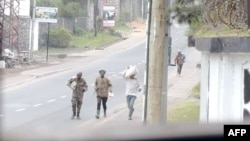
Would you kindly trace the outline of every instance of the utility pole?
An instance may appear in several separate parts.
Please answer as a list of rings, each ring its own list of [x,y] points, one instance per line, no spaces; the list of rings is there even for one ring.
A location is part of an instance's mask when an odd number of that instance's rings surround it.
[[[31,38],[31,45],[29,55],[29,60],[32,60],[33,59],[33,55],[34,43],[34,36],[35,22],[35,14],[36,8],[35,10],[36,6],[36,0],[33,0],[33,4],[32,11],[33,9],[32,14],[32,26],[31,33],[32,31],[31,35],[32,33]]]
[[[150,33],[149,50],[148,69],[148,74],[147,101],[146,122],[148,124],[160,124],[161,118],[161,104],[163,81],[163,70],[164,60],[165,37],[165,0],[157,0],[153,1],[152,2],[152,11],[151,18]]]
[[[169,53],[170,52],[169,48],[170,36],[170,28],[169,23],[166,22],[166,18],[165,21],[165,41],[164,54],[163,65],[162,86],[162,90],[161,107],[161,122],[163,125],[166,124],[167,116],[167,94],[168,88],[167,90],[168,82],[168,66],[170,63],[169,61],[171,57]],[[170,5],[170,0],[165,0],[165,8],[168,9]]]
[[[130,12],[131,10],[130,16],[130,20],[132,26],[133,16],[133,0],[130,0]]]
[[[247,24],[249,30],[250,27],[250,1],[247,0]]]
[[[147,114],[147,102],[148,90],[147,92],[148,84],[148,74],[149,64],[148,66],[149,58],[149,48],[150,32],[151,20],[152,4],[152,0],[148,0],[148,4],[147,19],[146,25],[147,29],[146,30],[147,34],[146,47],[145,45],[146,49],[145,59],[146,61],[145,68],[146,68],[144,72],[144,87],[143,104],[143,111],[142,120],[144,124],[146,124]]]
[[[141,4],[142,2],[141,7],[142,5],[141,10],[141,15],[142,19],[144,19],[144,15],[143,17],[144,13],[144,0],[141,0]]]
[[[98,11],[99,13],[98,8],[98,0],[94,0],[94,37],[97,37],[97,21]]]

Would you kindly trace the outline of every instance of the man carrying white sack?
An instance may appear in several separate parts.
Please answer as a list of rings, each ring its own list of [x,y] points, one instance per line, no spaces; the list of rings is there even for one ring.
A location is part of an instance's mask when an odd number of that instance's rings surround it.
[[[127,103],[129,111],[128,118],[130,120],[132,120],[132,117],[134,109],[134,103],[138,93],[139,92],[141,91],[140,83],[135,77],[135,76],[138,72],[138,68],[137,70],[136,66],[128,66],[124,72],[123,71],[123,76],[126,81],[126,92],[125,94],[127,99]]]

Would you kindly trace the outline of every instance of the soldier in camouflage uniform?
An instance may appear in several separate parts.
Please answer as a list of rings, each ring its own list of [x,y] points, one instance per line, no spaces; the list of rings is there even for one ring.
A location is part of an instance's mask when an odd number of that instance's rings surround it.
[[[97,111],[96,118],[99,119],[100,113],[101,104],[102,102],[104,113],[104,117],[106,117],[106,112],[107,108],[106,103],[108,99],[108,95],[109,91],[112,92],[112,85],[109,79],[105,77],[106,70],[105,72],[105,70],[101,70],[100,71],[99,70],[100,76],[96,78],[95,85],[95,89],[97,96]]]
[[[75,78],[70,78],[72,79],[68,80],[70,84],[75,81],[76,85],[76,86],[73,90],[71,102],[72,102],[72,108],[73,112],[72,119],[74,119],[76,115],[78,120],[79,118],[80,120],[80,112],[82,104],[84,92],[86,92],[88,90],[88,86],[85,80],[85,79],[82,78],[82,72],[78,72]]]

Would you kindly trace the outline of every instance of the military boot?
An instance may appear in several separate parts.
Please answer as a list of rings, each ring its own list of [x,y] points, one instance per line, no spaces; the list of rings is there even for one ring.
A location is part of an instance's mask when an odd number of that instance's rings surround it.
[[[78,111],[77,115],[77,119],[82,119],[80,117],[80,113]]]
[[[100,111],[101,110],[97,110],[97,113],[95,117],[98,119],[99,119]]]
[[[77,112],[73,111],[73,115],[72,115],[71,119],[74,119],[76,115],[76,113]]]
[[[106,114],[106,110],[104,110],[104,117],[108,116]]]

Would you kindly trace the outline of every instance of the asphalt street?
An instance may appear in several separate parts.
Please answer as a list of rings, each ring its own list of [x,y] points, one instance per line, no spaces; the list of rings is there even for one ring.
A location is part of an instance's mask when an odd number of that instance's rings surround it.
[[[2,121],[2,129],[7,130],[29,128],[27,129],[42,128],[50,128],[54,127],[58,128],[62,126],[68,128],[79,123],[77,122],[69,122],[72,113],[70,100],[71,98],[71,90],[65,84],[67,80],[80,71],[83,72],[83,76],[87,82],[89,87],[88,91],[84,95],[84,101],[82,106],[81,115],[82,119],[81,122],[86,122],[90,119],[94,118],[96,111],[96,98],[93,89],[95,78],[99,76],[98,70],[103,69],[107,71],[106,75],[111,81],[113,85],[113,91],[116,96],[108,99],[108,114],[115,110],[118,106],[124,105],[125,98],[124,94],[125,84],[121,75],[121,72],[129,65],[137,65],[137,66],[141,73],[138,74],[138,79],[143,80],[143,72],[145,64],[144,57],[145,53],[145,42],[137,46],[115,54],[97,60],[87,65],[80,66],[75,69],[36,79],[31,81],[2,91],[3,100],[2,105],[4,117]]]
[[[110,79],[113,84],[113,89],[115,97],[108,99],[108,117],[119,111],[123,110],[126,106],[126,102],[124,94],[125,88],[125,83],[122,78],[121,73],[127,65],[137,65],[139,72],[137,77],[141,82],[142,86],[144,81],[145,61],[145,41],[141,42],[139,40],[137,44],[127,45],[127,47],[112,54],[112,50],[103,57],[99,57],[102,55],[96,55],[95,58],[87,63],[79,64],[79,61],[72,62],[73,69],[55,73],[44,77],[33,79],[25,83],[11,87],[6,88],[1,91],[2,97],[2,107],[3,113],[1,113],[2,130],[6,131],[31,130],[42,131],[55,129],[65,129],[65,131],[81,126],[81,128],[92,126],[93,120],[97,120],[94,118],[96,111],[96,98],[94,94],[93,87],[94,81],[97,76],[100,69],[105,69],[107,72],[106,76]],[[83,105],[81,112],[82,120],[71,120],[71,91],[65,84],[67,80],[79,71],[83,71],[83,76],[86,80],[90,89],[85,93]],[[171,27],[171,32],[173,40],[172,43],[172,63],[174,63],[174,58],[178,50],[181,49],[184,54],[189,58],[196,59],[191,56],[194,49],[187,48],[187,38],[183,35],[187,26],[180,26],[176,25]],[[181,80],[176,75],[176,67],[170,66],[168,67],[169,73],[169,79],[168,81],[173,83]],[[173,103],[177,97],[173,94],[168,97],[168,103]],[[87,58],[84,59],[86,63]]]

